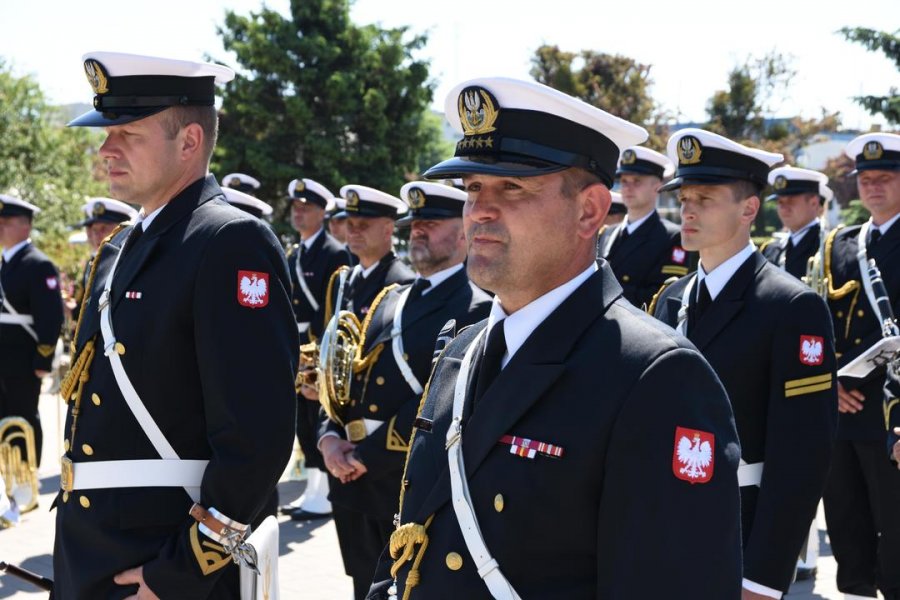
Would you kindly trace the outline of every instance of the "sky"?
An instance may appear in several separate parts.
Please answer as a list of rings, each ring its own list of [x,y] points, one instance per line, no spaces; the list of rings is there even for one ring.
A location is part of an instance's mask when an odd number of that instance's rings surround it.
[[[705,105],[715,90],[726,88],[728,72],[736,65],[774,50],[791,58],[791,67],[797,71],[788,93],[773,109],[774,116],[820,117],[822,109],[841,112],[844,128],[865,129],[884,122],[858,108],[851,98],[856,95],[885,95],[891,86],[900,88],[900,74],[889,59],[844,40],[835,31],[843,26],[863,26],[888,31],[900,30],[900,0],[868,0],[862,4],[831,0],[685,0],[681,2],[650,0],[611,2],[604,0],[501,0],[465,2],[431,2],[427,0],[355,0],[350,11],[355,23],[379,23],[385,27],[408,26],[412,32],[428,32],[430,41],[417,57],[431,61],[431,73],[437,84],[434,106],[442,109],[444,97],[455,84],[474,77],[497,75],[529,79],[529,61],[535,49],[546,42],[574,52],[586,49],[628,56],[651,66],[652,95],[667,111],[680,115],[680,120],[705,121]],[[91,92],[82,70],[81,55],[87,51],[108,50],[198,60],[206,54],[233,65],[215,30],[228,8],[242,14],[260,9],[262,0],[122,0],[108,3],[61,0],[0,0],[0,55],[19,75],[32,74],[53,103],[91,102]],[[286,14],[290,0],[267,0],[265,6]]]

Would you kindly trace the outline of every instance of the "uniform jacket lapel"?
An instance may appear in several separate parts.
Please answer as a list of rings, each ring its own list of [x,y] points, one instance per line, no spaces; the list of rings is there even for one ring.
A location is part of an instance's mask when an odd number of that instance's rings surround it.
[[[689,326],[689,339],[702,351],[725,327],[741,310],[745,302],[745,293],[748,287],[754,280],[759,270],[763,268],[767,263],[766,259],[757,251],[741,265],[728,282],[714,301],[709,305],[703,317],[695,324]]]
[[[790,262],[786,261],[784,269],[790,273],[805,273],[807,266],[807,257],[814,253],[819,244],[819,237],[820,227],[817,223],[807,231],[798,245],[792,249]]]
[[[646,239],[654,228],[660,225],[660,217],[655,210],[641,225],[622,242],[616,250],[613,257],[617,264],[623,261],[636,250],[645,244]]]

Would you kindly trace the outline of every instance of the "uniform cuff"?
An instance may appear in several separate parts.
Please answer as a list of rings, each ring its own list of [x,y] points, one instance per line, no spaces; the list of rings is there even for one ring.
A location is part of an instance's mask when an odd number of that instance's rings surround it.
[[[783,595],[782,592],[762,585],[744,578],[742,581],[742,588],[758,594],[766,595],[765,596],[777,599],[781,599]]]
[[[320,436],[316,447],[318,451],[322,453],[321,444],[323,440],[329,437],[333,437],[341,439],[339,435],[332,431],[328,431]]]

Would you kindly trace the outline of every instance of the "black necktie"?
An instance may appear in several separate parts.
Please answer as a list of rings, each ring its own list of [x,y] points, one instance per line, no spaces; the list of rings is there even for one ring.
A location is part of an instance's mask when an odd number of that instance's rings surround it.
[[[134,225],[130,233],[123,246],[121,253],[123,257],[132,249],[142,235],[143,233],[143,228],[140,222],[139,224]]]
[[[870,252],[877,246],[878,242],[882,236],[881,230],[877,229],[872,229],[870,235],[869,241],[867,245],[867,251]]]
[[[431,282],[428,279],[420,277],[412,284],[409,295],[407,301],[412,301],[420,297],[421,297],[422,293],[431,286]]]
[[[495,324],[488,335],[482,359],[478,370],[473,404],[477,404],[500,372],[502,367],[502,360],[507,350],[504,329],[505,319]]]
[[[692,330],[708,308],[712,301],[705,280],[701,281],[696,295],[692,294],[689,306],[689,313],[688,329]]]
[[[786,261],[790,258],[792,251],[794,248],[793,238],[789,236],[788,241],[785,248],[785,257]]]
[[[613,242],[609,252],[609,256],[615,255],[615,253],[626,239],[627,239],[629,235],[627,226],[622,226],[616,238]]]

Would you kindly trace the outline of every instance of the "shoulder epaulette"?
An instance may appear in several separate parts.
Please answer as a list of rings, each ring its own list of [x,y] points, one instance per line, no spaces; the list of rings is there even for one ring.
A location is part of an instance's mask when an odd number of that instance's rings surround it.
[[[666,289],[680,279],[674,276],[667,279],[662,285],[652,298],[649,306],[646,311],[649,315],[653,316],[659,298]]]

